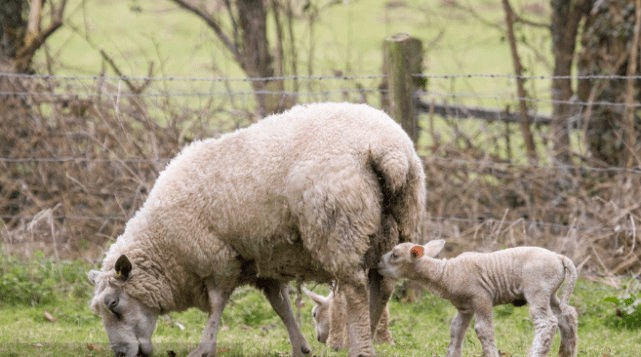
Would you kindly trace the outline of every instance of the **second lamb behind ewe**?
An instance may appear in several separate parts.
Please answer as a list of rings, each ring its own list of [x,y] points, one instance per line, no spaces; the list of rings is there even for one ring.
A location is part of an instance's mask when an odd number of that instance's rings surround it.
[[[312,310],[312,314],[315,326],[317,340],[321,343],[326,344],[330,347],[336,350],[344,350],[349,349],[349,339],[347,333],[348,326],[347,315],[347,304],[344,293],[334,284],[329,295],[325,296],[315,293],[303,287],[303,291],[310,297],[315,304]],[[381,343],[395,343],[390,333],[388,324],[389,316],[389,310],[386,305],[373,337],[376,342]]]
[[[535,327],[535,338],[527,357],[545,357],[550,350],[557,325],[560,331],[561,342],[559,357],[575,357],[578,342],[577,329],[578,317],[575,309],[568,303],[577,278],[577,270],[569,258],[542,248],[534,247],[518,247],[491,253],[465,253],[453,259],[433,259],[444,246],[444,240],[434,240],[423,246],[410,243],[399,244],[383,256],[378,266],[380,274],[393,278],[407,278],[421,283],[434,294],[451,301],[458,311],[451,323],[451,338],[446,357],[457,357],[461,355],[465,331],[476,313],[476,322],[474,328],[483,348],[483,357],[499,357],[494,338],[492,315],[493,306],[511,303],[518,306],[530,303],[530,315]],[[556,294],[565,279],[567,284],[560,300]]]

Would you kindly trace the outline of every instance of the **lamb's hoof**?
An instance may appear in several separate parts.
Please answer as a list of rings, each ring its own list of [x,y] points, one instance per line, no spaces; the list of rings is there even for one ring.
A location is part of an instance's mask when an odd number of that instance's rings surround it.
[[[311,348],[308,346],[302,346],[301,348],[301,352],[306,355],[310,354],[311,352]]]
[[[215,345],[211,344],[202,344],[198,346],[196,350],[192,351],[188,356],[189,357],[212,357],[216,356],[215,349]]]

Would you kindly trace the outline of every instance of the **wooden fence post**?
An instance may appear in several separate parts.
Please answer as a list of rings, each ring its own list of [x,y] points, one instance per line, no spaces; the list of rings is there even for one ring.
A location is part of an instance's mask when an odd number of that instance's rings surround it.
[[[395,34],[386,39],[383,47],[384,55],[384,70],[387,74],[389,94],[389,111],[391,115],[403,128],[415,143],[418,139],[419,129],[417,123],[414,107],[414,91],[419,88],[424,88],[426,83],[425,78],[419,77],[412,77],[412,73],[422,73],[423,50],[421,41],[411,37],[407,34]]]

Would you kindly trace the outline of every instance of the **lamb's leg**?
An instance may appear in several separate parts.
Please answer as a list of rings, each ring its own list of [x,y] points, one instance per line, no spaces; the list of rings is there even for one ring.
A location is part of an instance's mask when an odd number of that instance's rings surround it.
[[[225,306],[228,301],[232,291],[226,291],[220,288],[210,288],[208,292],[210,305],[210,314],[200,343],[197,349],[190,353],[187,357],[216,357],[216,347],[217,335],[222,314]]]
[[[494,334],[492,318],[492,302],[490,301],[483,300],[483,302],[477,303],[475,305],[476,320],[474,328],[477,335],[481,343],[483,352],[483,357],[497,357],[499,356],[494,337]]]
[[[394,284],[392,280],[384,277],[375,269],[370,269],[368,278],[370,294],[370,322],[372,335],[377,337],[377,342],[393,342],[387,323],[387,317],[385,320],[385,325],[381,324],[382,316],[386,311],[387,303],[393,292]]]
[[[550,308],[549,300],[544,302],[538,301],[533,301],[534,299],[526,297],[527,301],[531,304],[530,315],[535,328],[535,335],[532,346],[527,356],[530,357],[545,357],[550,351],[557,325],[557,320]]]
[[[312,349],[304,337],[295,319],[288,293],[288,286],[281,282],[271,279],[259,279],[257,284],[263,291],[275,311],[284,323],[287,330],[292,348],[292,356],[301,356],[309,354]]]
[[[576,310],[571,306],[566,306],[563,311],[562,311],[558,297],[553,294],[551,301],[551,307],[553,312],[557,318],[560,336],[560,340],[559,357],[574,357],[576,353],[578,341],[577,329],[578,321],[578,316]]]
[[[460,357],[462,352],[462,347],[467,328],[468,328],[474,314],[473,312],[469,311],[461,311],[459,310],[453,319],[451,323],[450,330],[450,334],[451,340],[447,350],[446,357]]]
[[[347,275],[349,280],[340,281],[344,290],[347,303],[348,326],[350,347],[349,357],[366,356],[373,356],[375,355],[370,324],[369,311],[367,280],[362,270],[356,270],[351,274]]]

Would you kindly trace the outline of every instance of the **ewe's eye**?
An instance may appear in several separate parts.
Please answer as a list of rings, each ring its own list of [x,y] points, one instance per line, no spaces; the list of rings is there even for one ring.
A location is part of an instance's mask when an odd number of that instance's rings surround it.
[[[398,257],[399,256],[395,253],[393,253],[392,256],[392,258],[397,259]]]
[[[315,317],[316,317],[316,312],[312,312],[312,316]]]

